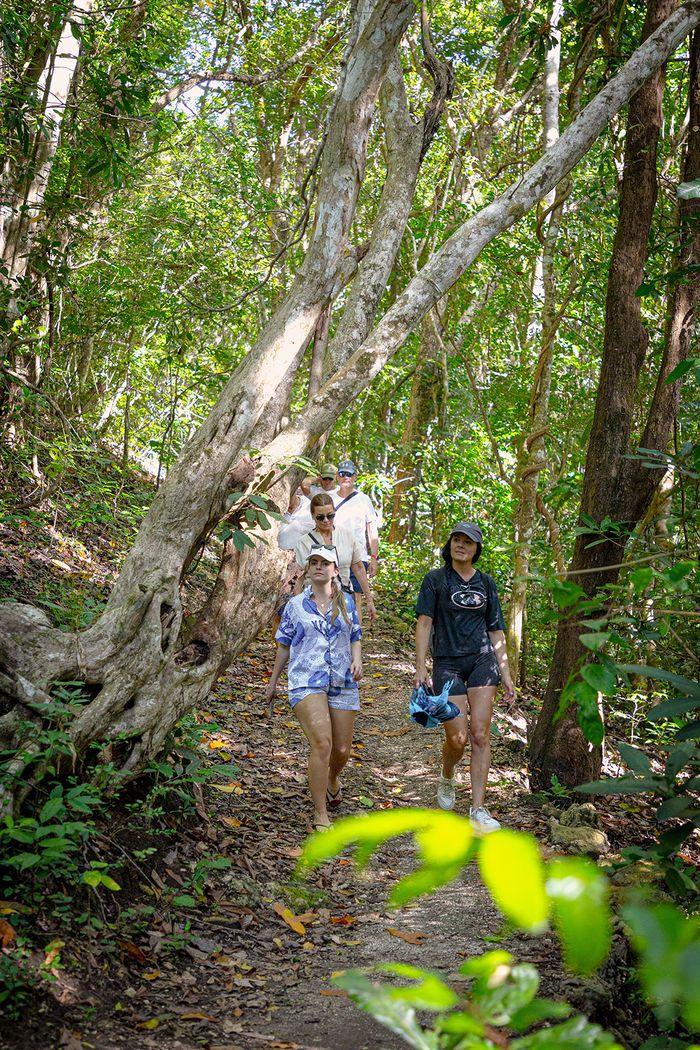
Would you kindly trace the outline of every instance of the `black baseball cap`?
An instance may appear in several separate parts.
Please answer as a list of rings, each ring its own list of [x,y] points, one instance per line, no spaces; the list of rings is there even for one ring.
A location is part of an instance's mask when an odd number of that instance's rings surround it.
[[[456,534],[463,534],[476,543],[483,545],[483,535],[481,529],[476,523],[470,522],[458,522],[451,530],[450,537]]]

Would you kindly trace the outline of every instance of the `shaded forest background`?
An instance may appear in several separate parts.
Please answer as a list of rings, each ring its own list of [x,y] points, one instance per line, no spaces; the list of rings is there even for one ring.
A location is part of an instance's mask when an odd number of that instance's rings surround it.
[[[190,712],[270,620],[287,559],[274,542],[277,523],[299,478],[321,460],[351,457],[382,516],[378,605],[385,627],[409,635],[416,591],[454,520],[478,520],[487,536],[482,566],[495,577],[507,612],[511,664],[529,704],[530,785],[556,795],[612,769],[603,752],[606,726],[627,737],[625,788],[661,796],[659,861],[670,889],[685,903],[698,889],[678,852],[697,826],[698,738],[698,381],[695,313],[700,283],[700,4],[695,0],[513,0],[413,5],[397,0],[357,4],[51,0],[32,6],[10,0],[2,7],[0,89],[0,405],[1,421],[0,731],[5,839],[33,844],[14,869],[51,865],[37,828],[17,832],[12,818],[44,788],[77,769],[115,783],[153,769]]]
[[[3,428],[7,489],[47,522],[65,507],[61,479],[104,454],[145,470],[158,487],[270,320],[291,296],[314,237],[314,191],[323,186],[321,155],[332,147],[333,91],[350,46],[347,9],[309,5],[138,4],[106,9],[88,4],[5,9],[3,112],[4,171]],[[690,339],[697,282],[694,230],[679,231],[679,184],[696,157],[689,40],[649,86],[659,113],[637,110],[628,119],[651,130],[639,148],[651,172],[635,175],[633,154],[627,160],[628,195],[638,228],[618,247],[626,288],[609,283],[610,259],[624,222],[625,149],[635,150],[624,111],[614,116],[578,167],[505,235],[492,242],[407,338],[381,372],[332,426],[323,455],[352,457],[361,464],[363,486],[383,508],[382,579],[393,612],[409,620],[416,585],[451,520],[475,517],[488,532],[488,564],[510,607],[511,656],[522,682],[541,689],[551,666],[556,604],[547,585],[575,557],[584,585],[596,565],[632,562],[620,615],[630,663],[652,651],[664,666],[692,672],[694,606],[686,604],[697,541],[697,489],[692,458],[696,416]],[[381,92],[366,146],[366,167],[334,288],[266,410],[271,433],[252,430],[242,450],[259,448],[297,414],[348,352],[338,331],[351,309],[380,317],[450,233],[522,176],[676,4],[606,3],[598,4],[482,4],[467,11],[446,2],[410,22]],[[403,193],[408,218],[385,283],[372,302],[353,302],[353,269],[383,236],[375,224],[381,194],[397,172],[410,182],[411,166],[417,183]],[[626,417],[612,446],[604,440],[619,425],[606,416],[589,445],[605,342],[629,344],[604,369],[601,401]],[[646,437],[654,453],[627,485],[648,490],[638,507],[630,508],[614,485]],[[182,556],[182,573],[201,555],[203,542],[216,559],[222,507]],[[269,611],[239,566],[232,585],[260,610],[243,633],[255,633]],[[669,360],[669,326],[678,287],[686,292],[683,339]],[[582,654],[558,655],[565,676],[552,684],[556,700]],[[616,584],[617,572],[591,578],[591,593]],[[221,647],[234,656],[243,639],[229,628]],[[300,437],[291,455],[314,454],[313,438]],[[242,530],[257,523],[250,506],[235,519]],[[679,609],[675,621],[656,617],[655,607]],[[646,205],[633,178],[651,179]],[[667,395],[665,408],[651,401],[657,384]],[[100,610],[94,598],[82,626]],[[561,608],[575,602],[559,589]],[[178,616],[181,645],[189,637]],[[194,628],[188,641],[205,646]]]

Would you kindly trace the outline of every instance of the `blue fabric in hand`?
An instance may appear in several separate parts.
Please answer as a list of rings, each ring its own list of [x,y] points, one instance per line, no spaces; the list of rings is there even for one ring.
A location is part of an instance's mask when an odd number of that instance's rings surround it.
[[[460,709],[449,698],[449,691],[453,683],[449,679],[445,684],[440,694],[434,695],[428,693],[423,685],[413,689],[409,703],[409,713],[411,718],[424,728],[433,728],[460,715]]]

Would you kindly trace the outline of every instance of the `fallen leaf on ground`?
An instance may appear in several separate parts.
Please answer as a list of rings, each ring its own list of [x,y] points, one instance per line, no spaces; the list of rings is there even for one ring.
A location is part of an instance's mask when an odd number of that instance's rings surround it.
[[[141,963],[145,963],[148,961],[148,957],[141,948],[132,942],[125,939],[119,939],[117,943],[121,949],[137,961]]]
[[[294,913],[287,907],[279,903],[275,903],[273,909],[278,916],[296,933],[301,936],[305,935],[306,931],[304,925]]]
[[[330,920],[332,924],[345,926],[349,926],[355,924],[357,920],[356,917],[348,914],[349,915],[336,916],[332,916]]]
[[[428,935],[421,932],[413,931],[402,931],[395,928],[385,928],[386,932],[395,937],[402,939],[404,942],[415,945],[421,945]]]
[[[214,784],[208,785],[223,793],[241,793],[242,789],[239,783],[234,782],[227,784]]]
[[[208,1021],[216,1023],[218,1018],[196,1011],[182,1014],[178,1017],[180,1021],[193,1021],[197,1020]]]
[[[60,1040],[58,1045],[64,1050],[82,1050],[83,1044],[79,1034],[66,1028],[62,1028],[60,1035]]]
[[[234,817],[223,816],[219,818],[223,823],[230,827],[235,828],[241,827],[242,823],[239,819]]]
[[[2,919],[0,922],[0,943],[4,949],[7,947],[15,940],[17,935],[15,929],[6,920]]]
[[[320,989],[320,995],[326,997],[335,997],[348,998],[348,993],[343,990],[339,989],[332,988],[332,989]]]
[[[0,901],[0,915],[4,915],[16,913],[29,913],[31,909],[25,905],[18,902],[10,901]]]
[[[157,1028],[160,1022],[158,1016],[150,1019],[139,1024],[140,1028],[151,1030]]]
[[[50,967],[60,953],[61,949],[65,946],[65,942],[60,939],[54,939],[46,945],[45,950],[46,953],[43,966]]]

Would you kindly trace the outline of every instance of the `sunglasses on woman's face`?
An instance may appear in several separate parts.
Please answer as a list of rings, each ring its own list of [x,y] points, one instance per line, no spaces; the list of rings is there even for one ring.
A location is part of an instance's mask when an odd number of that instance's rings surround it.
[[[350,472],[343,471],[339,471],[337,476],[344,478],[349,478],[353,476],[354,475]]]
[[[336,513],[332,512],[327,514],[321,514],[315,515],[315,520],[319,522],[327,520],[330,521],[334,519]]]

